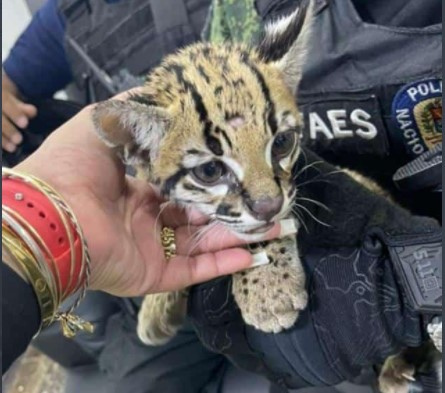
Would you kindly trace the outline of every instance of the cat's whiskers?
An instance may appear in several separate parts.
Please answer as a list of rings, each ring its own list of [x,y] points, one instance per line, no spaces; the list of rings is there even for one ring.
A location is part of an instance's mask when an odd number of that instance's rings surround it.
[[[297,200],[301,200],[305,201],[310,202],[324,209],[329,212],[333,212],[332,211],[329,207],[322,203],[316,200],[310,198],[304,197],[303,197],[296,195],[296,197],[295,201]]]
[[[189,205],[184,205],[184,210],[186,211],[187,221],[187,230],[189,235],[191,235],[191,225],[192,227],[191,221],[191,217],[192,207]]]
[[[212,222],[211,222],[205,226],[199,228],[192,236],[191,243],[192,241],[191,246],[188,252],[187,257],[190,257],[191,253],[199,247],[207,234],[212,230],[214,229],[214,227],[218,225],[218,223],[214,221]]]
[[[154,228],[157,232],[159,228],[158,227],[159,220],[161,216],[164,211],[168,206],[172,205],[172,202],[168,201],[167,201],[162,204],[158,214],[155,220]],[[160,233],[157,234],[160,235]]]
[[[326,173],[321,173],[316,177],[312,179],[306,181],[302,183],[298,183],[298,187],[301,187],[310,184],[320,182],[324,182],[330,184],[330,180],[324,179],[325,178],[319,179],[319,178],[323,176],[329,176],[334,174],[343,173],[344,173],[343,170],[335,170],[337,171],[333,171]]]
[[[315,165],[321,164],[324,162],[320,160],[319,160],[306,165],[301,169],[293,176],[293,180],[295,180],[305,171],[311,168],[317,166]],[[313,168],[319,171],[319,173],[321,173],[319,169],[317,168]]]
[[[310,232],[301,214],[296,210],[294,210],[295,199],[297,195],[297,190],[296,188],[293,194],[290,198],[289,206],[288,207],[282,217],[286,217],[291,214],[294,214],[297,218],[299,222],[305,229],[308,234]]]
[[[321,225],[328,227],[332,226],[331,225],[324,222],[317,218],[309,209],[302,205],[295,202],[293,207],[297,207],[304,210],[312,219]],[[293,209],[294,213],[296,213],[295,209]]]

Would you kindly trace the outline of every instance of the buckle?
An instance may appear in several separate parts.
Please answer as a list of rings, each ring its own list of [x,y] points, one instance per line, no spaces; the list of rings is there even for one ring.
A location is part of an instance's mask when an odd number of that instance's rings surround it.
[[[442,143],[439,143],[431,150],[424,153],[414,160],[403,166],[397,170],[393,177],[393,181],[398,188],[403,191],[416,191],[430,189],[440,192],[442,191]]]

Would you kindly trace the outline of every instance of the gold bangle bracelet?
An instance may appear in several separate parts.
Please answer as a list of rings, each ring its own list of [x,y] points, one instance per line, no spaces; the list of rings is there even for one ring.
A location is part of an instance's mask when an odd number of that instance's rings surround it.
[[[11,179],[20,181],[28,185],[45,196],[56,211],[64,228],[69,244],[70,261],[68,283],[63,290],[59,270],[52,254],[42,238],[26,219],[12,209],[2,205],[4,234],[1,241],[12,256],[21,272],[29,279],[38,297],[42,315],[42,328],[54,321],[59,321],[62,326],[63,334],[67,337],[72,337],[80,330],[92,332],[94,328],[93,325],[72,314],[73,310],[78,306],[85,295],[90,276],[90,267],[91,263],[87,245],[84,235],[77,219],[73,212],[60,195],[50,186],[34,176],[16,172],[7,168],[2,168],[2,179]],[[77,298],[67,311],[58,311],[60,304],[68,295],[78,292]],[[80,271],[75,283],[74,270],[77,265],[80,255]],[[76,233],[80,242],[80,254],[76,254],[75,239]],[[48,297],[51,297],[52,311],[48,306]],[[74,288],[72,293],[68,293],[68,288]],[[41,297],[42,287],[46,293]],[[45,284],[44,289],[41,283]]]
[[[81,269],[79,277],[85,277],[85,281],[78,298],[76,301],[67,313],[71,313],[79,304],[85,295],[85,292],[89,282],[90,274],[90,267],[91,263],[87,244],[81,228],[76,217],[73,212],[65,202],[60,194],[45,182],[33,176],[16,172],[7,168],[2,168],[2,177],[18,179],[32,186],[41,192],[47,197],[59,214],[64,224],[70,244],[71,261],[75,261],[75,253],[73,245],[74,244],[69,226],[66,220],[65,214],[66,214],[75,228],[81,242],[82,250],[82,256]],[[70,277],[72,277],[74,272],[74,264],[72,263],[71,266],[71,273]],[[78,290],[80,285],[75,289]]]
[[[42,256],[51,263],[53,269],[57,274],[57,287],[59,294],[61,291],[62,285],[59,271],[58,270],[53,256],[46,245],[41,237],[29,224],[22,216],[6,206],[2,206],[2,210],[13,217],[17,222],[20,225],[25,229],[25,234],[27,230],[27,232],[33,239],[37,244],[37,246],[42,253]],[[43,261],[39,261],[41,265],[46,265],[45,260],[41,260]],[[22,240],[26,243],[26,239],[22,236]],[[31,248],[31,244],[27,244],[29,248]],[[62,296],[61,301],[65,300]]]
[[[23,250],[26,248],[33,257],[36,265],[40,270],[42,275],[46,278],[46,281],[49,286],[54,298],[55,302],[60,303],[60,298],[57,289],[55,279],[49,267],[45,261],[45,257],[32,237],[5,211],[2,205],[2,218],[8,226],[2,225],[2,232],[9,234],[10,241],[15,240],[15,244],[19,242]]]
[[[26,247],[20,238],[6,226],[2,224],[2,247],[9,253],[16,263],[14,264],[25,277],[27,281],[33,286],[40,308],[42,321],[39,330],[36,334],[36,337],[41,330],[57,320],[61,323],[63,333],[66,337],[71,338],[79,331],[85,331],[91,333],[94,331],[94,326],[90,323],[69,312],[61,312],[57,311],[60,305],[57,301],[54,295],[55,291],[47,284],[51,282],[50,277],[45,277],[44,272],[40,269],[37,261],[34,256]]]

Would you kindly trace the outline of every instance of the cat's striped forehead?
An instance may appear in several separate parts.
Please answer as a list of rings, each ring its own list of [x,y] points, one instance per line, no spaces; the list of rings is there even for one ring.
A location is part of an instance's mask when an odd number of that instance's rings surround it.
[[[292,94],[286,86],[278,70],[262,61],[256,52],[240,46],[213,46],[205,44],[199,44],[190,47],[166,59],[150,76],[146,89],[147,95],[155,104],[169,109],[175,116],[170,134],[176,144],[180,138],[190,149],[199,150],[200,146],[217,156],[226,155],[249,160],[249,154],[257,154],[278,131],[295,126],[299,121],[299,117]],[[170,159],[176,160],[172,156],[179,149],[171,149]]]

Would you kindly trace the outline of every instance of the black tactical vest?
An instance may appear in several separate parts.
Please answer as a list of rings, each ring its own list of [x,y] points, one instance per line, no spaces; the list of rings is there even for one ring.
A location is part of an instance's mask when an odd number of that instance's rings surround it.
[[[394,169],[430,149],[442,140],[442,25],[438,24],[419,28],[382,26],[364,22],[354,7],[352,0],[326,0],[315,18],[312,40],[307,59],[306,68],[299,92],[299,103],[305,114],[305,143],[316,151],[338,163],[344,163],[357,168],[357,159],[361,161],[368,172],[371,164],[370,160],[384,162],[387,170],[393,174]],[[381,172],[383,165],[376,165],[375,172]]]

